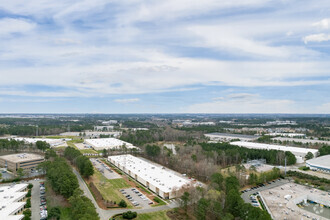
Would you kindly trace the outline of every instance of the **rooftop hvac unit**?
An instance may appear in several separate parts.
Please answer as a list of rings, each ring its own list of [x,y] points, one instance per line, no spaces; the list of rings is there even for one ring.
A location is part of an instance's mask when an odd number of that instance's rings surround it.
[[[6,208],[6,206],[2,206],[2,208]]]

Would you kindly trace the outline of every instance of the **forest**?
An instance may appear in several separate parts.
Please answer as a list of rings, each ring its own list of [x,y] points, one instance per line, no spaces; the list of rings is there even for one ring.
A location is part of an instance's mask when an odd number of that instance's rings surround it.
[[[80,174],[85,177],[88,178],[94,174],[94,169],[92,164],[88,157],[84,156],[80,151],[72,147],[67,147],[64,152],[64,157],[65,157],[72,163],[77,166],[78,169]]]
[[[267,212],[259,208],[254,207],[250,204],[244,202],[240,195],[239,190],[240,187],[238,179],[234,176],[229,176],[225,178],[219,173],[213,173],[211,176],[211,182],[207,189],[201,188],[187,188],[181,197],[180,208],[168,212],[169,216],[175,219],[187,219],[210,220],[217,219],[228,220],[237,219],[260,220],[270,220],[271,218]]]

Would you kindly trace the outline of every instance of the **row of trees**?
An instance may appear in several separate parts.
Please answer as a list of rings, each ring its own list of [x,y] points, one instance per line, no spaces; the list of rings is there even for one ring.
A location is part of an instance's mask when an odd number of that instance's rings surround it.
[[[322,146],[319,150],[320,156],[329,155],[330,153],[330,146],[329,145],[326,145]]]
[[[76,219],[95,220],[100,219],[93,204],[90,199],[89,199],[83,195],[83,191],[79,189],[78,180],[76,176],[73,172],[71,167],[64,158],[58,156],[54,153],[52,149],[47,150],[49,160],[39,165],[46,170],[47,181],[49,181],[54,192],[61,195],[67,199],[71,205],[70,210],[70,215],[72,219]],[[61,214],[59,207],[53,207],[50,211],[49,216],[55,219],[59,219]]]
[[[67,147],[64,152],[64,156],[71,162],[76,165],[78,169],[80,174],[85,177],[88,178],[94,174],[94,169],[92,164],[91,161],[78,150],[72,147]]]
[[[239,164],[243,160],[245,161],[249,159],[266,159],[267,164],[281,165],[285,165],[285,156],[287,159],[287,165],[292,165],[296,163],[296,158],[291,152],[285,151],[287,152],[276,150],[252,149],[231,145],[228,143],[202,143],[201,145],[204,151],[216,151],[220,155],[219,162],[225,162],[221,159],[221,155],[225,155],[227,160],[225,164]]]
[[[66,198],[68,198],[72,196],[74,191],[79,187],[78,181],[75,175],[72,171],[72,169],[65,159],[60,157],[56,157],[53,161],[47,161],[43,163],[42,163],[41,167],[45,169],[46,171],[46,175],[47,179],[50,183],[55,193],[59,194],[65,197]]]
[[[211,183],[206,191],[202,188],[190,188],[185,192],[181,198],[181,208],[184,212],[187,218],[195,218],[199,220],[212,219],[222,219],[231,220],[237,218],[242,219],[265,220],[272,219],[267,212],[258,208],[254,207],[250,204],[244,202],[240,196],[239,189],[240,188],[238,179],[234,176],[230,176],[225,178],[219,173],[214,173],[211,177]],[[190,213],[194,213],[192,217]]]
[[[281,174],[280,169],[274,167],[271,171],[265,172],[260,173],[260,175],[258,175],[255,173],[251,172],[249,175],[249,184],[252,185],[264,183],[278,178],[282,175]]]

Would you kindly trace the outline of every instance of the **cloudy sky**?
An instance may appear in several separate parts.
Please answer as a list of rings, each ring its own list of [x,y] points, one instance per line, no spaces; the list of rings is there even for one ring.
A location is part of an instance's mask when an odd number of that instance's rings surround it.
[[[146,0],[11,0],[0,0],[0,113],[202,113],[330,113],[330,0],[243,0],[239,1],[227,0],[168,0],[164,1]]]

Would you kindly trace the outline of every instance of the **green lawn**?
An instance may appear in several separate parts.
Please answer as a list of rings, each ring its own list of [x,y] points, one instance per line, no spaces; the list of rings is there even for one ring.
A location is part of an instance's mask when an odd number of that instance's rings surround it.
[[[104,177],[99,171],[95,170],[95,172],[94,176],[99,180],[95,182],[95,184],[104,198],[105,199],[111,201],[115,201],[118,203],[123,199],[125,200],[128,205],[128,209],[133,207],[129,201],[119,192],[119,189],[128,188],[131,186],[123,179],[115,179],[109,180]]]
[[[86,153],[97,154],[98,152],[92,149],[83,149],[79,151],[82,153]]]
[[[171,218],[167,217],[166,212],[168,211],[158,211],[160,212],[156,212],[148,213],[138,214],[138,215],[136,219],[137,220],[155,220],[153,219],[162,220],[168,220]]]
[[[134,218],[134,220],[170,220],[170,219],[166,214],[167,211],[159,211],[157,212],[145,213],[141,214],[137,214],[137,218]],[[124,220],[124,218],[120,215],[114,218],[116,220]],[[111,217],[110,219],[112,219]]]

